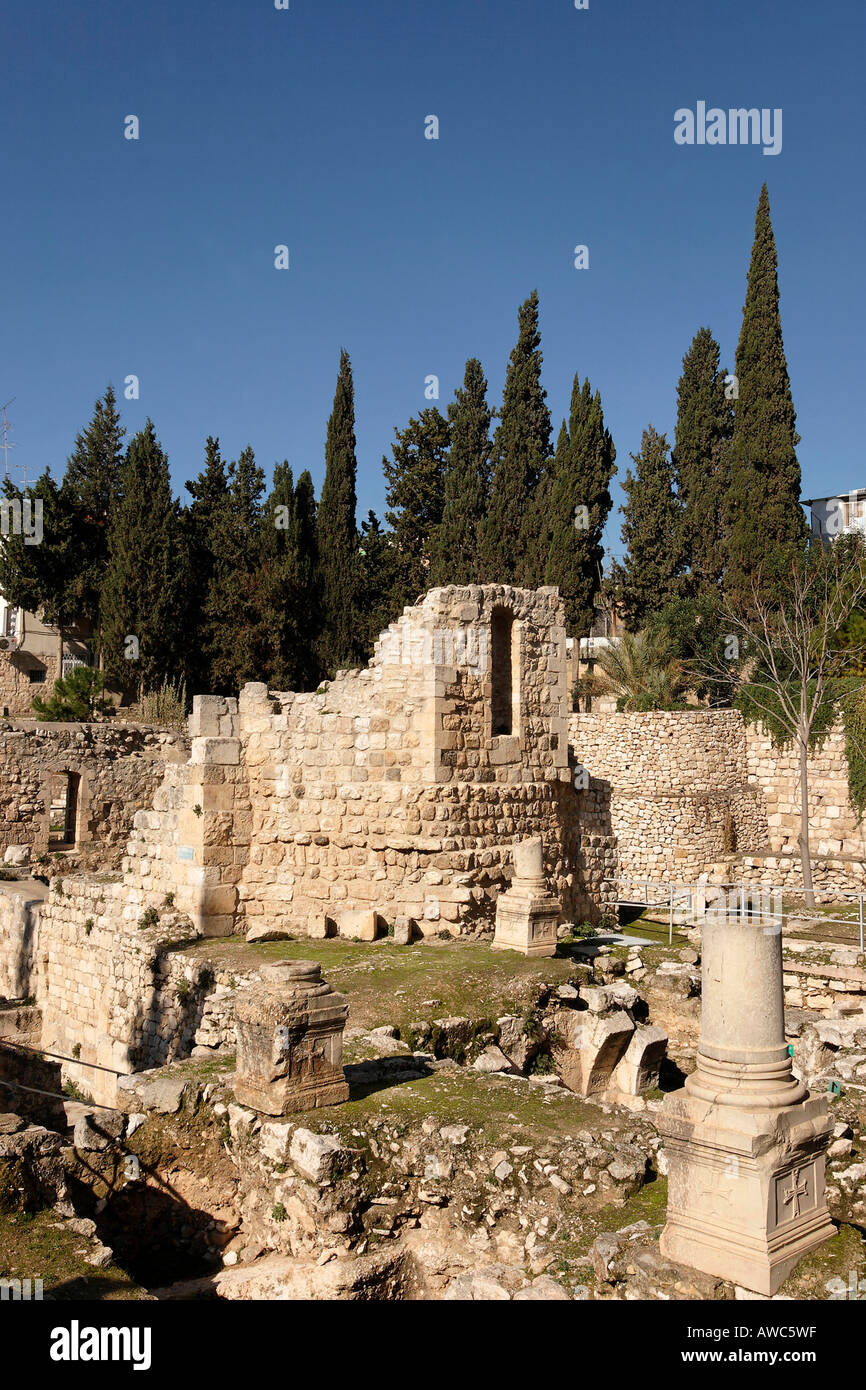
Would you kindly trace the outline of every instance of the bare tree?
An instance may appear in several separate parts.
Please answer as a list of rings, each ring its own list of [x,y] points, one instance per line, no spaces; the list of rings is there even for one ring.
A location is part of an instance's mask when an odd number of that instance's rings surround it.
[[[828,546],[813,546],[805,558],[795,561],[775,599],[770,598],[760,572],[752,576],[749,612],[737,611],[725,603],[720,614],[727,631],[724,653],[701,672],[745,692],[759,720],[778,742],[794,745],[798,757],[800,805],[799,847],[806,907],[815,907],[810,848],[808,754],[831,709],[836,709],[842,693],[836,678],[862,652],[839,640],[839,631],[866,599],[866,546],[859,535],[837,539]]]

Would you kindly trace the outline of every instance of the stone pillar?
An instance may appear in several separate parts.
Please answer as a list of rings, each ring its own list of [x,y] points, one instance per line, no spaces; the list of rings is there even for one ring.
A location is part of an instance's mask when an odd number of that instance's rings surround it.
[[[498,897],[493,948],[515,950],[527,956],[554,956],[557,946],[557,927],[561,913],[561,904],[548,890],[543,864],[543,849],[541,837],[515,843],[513,851],[515,873],[510,888]]]
[[[282,1115],[340,1103],[349,1099],[349,1089],[342,1066],[342,1036],[348,1012],[348,1002],[321,978],[321,964],[309,961],[285,961],[261,967],[262,985],[240,996],[235,1009],[237,1040],[237,1064],[233,1091],[239,1103],[269,1115]]]
[[[667,1095],[658,1119],[669,1162],[668,1220],[661,1238],[661,1253],[673,1260],[771,1297],[801,1258],[836,1233],[827,1211],[824,1190],[825,1152],[831,1127],[825,1098],[811,1097],[793,1075],[784,1034],[781,934],[777,923],[710,912],[705,919],[702,941],[702,1022],[696,1069],[680,1091]]]

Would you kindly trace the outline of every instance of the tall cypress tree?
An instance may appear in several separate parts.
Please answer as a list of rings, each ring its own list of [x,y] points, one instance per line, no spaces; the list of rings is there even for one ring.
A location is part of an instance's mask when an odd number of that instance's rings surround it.
[[[248,625],[250,659],[260,679],[281,690],[304,690],[315,687],[318,676],[312,644],[318,622],[315,551],[315,502],[310,474],[304,471],[295,487],[287,460],[275,467],[273,489],[264,508],[258,566],[251,578],[251,601]]]
[[[323,627],[319,643],[319,657],[323,669],[332,675],[336,669],[353,665],[359,656],[358,627],[358,537],[356,521],[356,478],[357,474],[353,376],[348,352],[342,350],[332,413],[328,422],[325,453],[326,465],[318,512],[319,559],[322,585]]]
[[[126,689],[138,688],[139,693],[154,688],[166,680],[178,681],[186,676],[186,653],[190,638],[186,609],[188,570],[177,504],[173,497],[167,458],[157,439],[152,421],[129,442],[121,477],[121,499],[113,514],[109,530],[109,554],[100,610],[105,670]],[[138,639],[139,657],[133,660],[126,659],[126,637]]]
[[[401,431],[395,430],[395,442],[391,445],[393,459],[383,458],[383,469],[386,481],[387,520],[392,529],[399,562],[398,584],[392,600],[394,615],[431,585],[431,554],[442,519],[445,499],[445,476],[450,436],[449,424],[437,408],[433,407],[424,410]]]
[[[190,562],[190,585],[188,599],[190,629],[198,636],[189,653],[189,680],[192,693],[215,693],[216,687],[212,676],[205,634],[205,609],[212,582],[219,565],[227,571],[231,562],[230,547],[230,499],[228,478],[217,437],[209,436],[206,442],[205,467],[199,475],[184,485],[193,498],[183,517]]]
[[[718,592],[725,569],[726,552],[724,529],[725,498],[727,487],[727,453],[733,421],[733,404],[726,398],[725,371],[719,367],[720,349],[709,328],[703,327],[698,330],[683,360],[683,369],[678,385],[678,413],[672,461],[682,513],[682,543],[684,560],[691,573],[695,594]]]
[[[594,618],[594,599],[599,590],[604,552],[601,539],[612,503],[609,488],[615,469],[616,452],[609,431],[605,428],[600,393],[593,393],[587,378],[581,387],[578,375],[574,377],[568,430],[564,422],[558,443],[548,495],[541,498],[550,538],[543,570],[544,583],[558,586],[566,608],[566,624],[571,636],[588,636]],[[539,534],[543,534],[544,517],[539,515]]]
[[[486,399],[487,383],[479,360],[474,358],[466,362],[463,387],[458,389],[448,408],[451,443],[446,467],[443,516],[432,547],[431,584],[438,585],[479,583],[481,575],[479,552],[480,533],[487,510],[490,487],[490,434],[491,412]]]
[[[262,536],[262,498],[264,490],[264,472],[256,463],[253,451],[249,446],[227,468],[228,492],[226,507],[219,513],[214,532],[214,566],[205,600],[202,644],[209,660],[212,687],[218,693],[233,693],[247,680],[260,678],[257,652],[251,644],[253,636],[256,575],[260,563]]]
[[[519,336],[509,360],[499,424],[495,433],[492,453],[493,469],[489,506],[482,533],[482,572],[487,582],[520,584],[538,582],[526,557],[536,554],[532,536],[534,491],[547,465],[550,450],[551,426],[545,391],[541,385],[542,355],[540,345],[538,292],[534,291],[519,309]]]
[[[119,499],[120,479],[123,462],[123,430],[113,388],[109,384],[102,398],[96,401],[91,422],[77,437],[73,451],[69,457],[63,482],[64,492],[72,502],[75,512],[73,545],[76,552],[70,575],[70,595],[78,610],[77,616],[95,629],[98,623],[100,596],[108,563],[108,537],[111,515]]]
[[[673,475],[667,439],[650,425],[643,433],[640,453],[630,455],[636,466],[636,472],[627,471],[623,486],[627,496],[627,503],[620,509],[624,515],[622,537],[627,549],[627,555],[619,574],[617,599],[630,629],[635,630],[643,626],[649,615],[677,596],[681,590],[682,561],[680,510],[673,489]]]
[[[729,561],[724,590],[734,602],[748,605],[751,579],[759,567],[781,573],[807,539],[808,529],[800,503],[801,473],[795,450],[799,439],[781,330],[776,246],[771,222],[768,192],[765,183],[759,197],[741,332],[736,357],[738,389],[729,457],[729,481],[726,505]]]

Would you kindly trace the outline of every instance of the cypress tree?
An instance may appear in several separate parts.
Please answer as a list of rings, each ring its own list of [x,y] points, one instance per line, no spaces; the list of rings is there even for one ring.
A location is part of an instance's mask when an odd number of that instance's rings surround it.
[[[738,386],[729,459],[729,480],[726,505],[729,561],[724,590],[734,603],[748,606],[751,579],[761,565],[765,570],[781,573],[806,542],[808,530],[800,501],[801,475],[795,447],[799,440],[781,329],[776,247],[771,221],[767,184],[762,187],[756,214],[755,231],[735,370]]]
[[[248,446],[229,466],[227,473],[228,489],[226,504],[218,513],[213,537],[214,565],[204,605],[203,646],[208,658],[213,689],[220,693],[234,693],[247,680],[263,678],[258,667],[259,654],[254,645],[256,577],[261,557],[264,472],[256,463],[253,450]]]
[[[364,600],[361,621],[362,655],[364,659],[370,659],[376,639],[401,612],[399,596],[402,591],[403,569],[393,533],[382,529],[375,512],[370,509],[367,519],[363,522],[360,540],[360,563],[361,583]]]
[[[101,591],[108,563],[108,537],[111,514],[119,499],[120,478],[123,461],[123,430],[113,388],[109,384],[102,398],[96,401],[92,420],[85,430],[78,434],[72,454],[68,457],[63,488],[75,507],[74,542],[75,555],[70,574],[70,595],[78,610],[78,617],[92,628],[97,626]]]
[[[684,561],[690,571],[696,593],[718,592],[725,569],[724,511],[727,482],[726,456],[731,434],[733,414],[732,402],[726,399],[725,370],[719,367],[720,349],[709,328],[703,327],[696,334],[683,360],[683,369],[678,385],[678,413],[672,461],[682,513],[682,547]]]
[[[210,435],[206,442],[206,465],[200,475],[184,484],[193,499],[183,517],[190,563],[190,583],[188,602],[190,629],[198,636],[189,653],[189,680],[193,693],[216,693],[216,687],[212,676],[205,634],[205,609],[212,582],[220,563],[227,571],[230,561],[230,500],[228,479],[218,439]]]
[[[399,562],[399,571],[392,604],[395,614],[431,585],[431,553],[442,518],[445,499],[445,475],[450,436],[449,424],[437,408],[433,407],[424,410],[401,431],[395,430],[395,442],[391,445],[393,459],[383,458],[383,469],[386,481],[386,519],[392,529]]]
[[[188,567],[177,504],[172,495],[167,457],[157,440],[151,420],[129,443],[121,476],[121,497],[109,525],[108,565],[102,592],[100,613],[105,670],[126,689],[137,688],[139,694],[155,688],[163,682],[186,678],[186,652],[189,641],[186,601],[188,590]],[[126,659],[126,637],[138,639],[139,658]]]
[[[73,626],[79,615],[79,601],[74,587],[75,567],[79,554],[76,505],[66,481],[58,485],[47,468],[33,486],[22,490],[6,479],[3,485],[4,504],[8,519],[0,547],[0,590],[11,607],[18,607],[35,614],[42,612],[47,622],[63,631]],[[35,544],[39,523],[41,507],[41,541]]]
[[[305,690],[315,686],[317,679],[313,642],[318,622],[318,601],[315,556],[315,501],[310,473],[303,473],[295,486],[287,460],[274,469],[274,486],[264,510],[259,561],[251,580],[249,659],[261,679],[281,690]]]
[[[479,551],[480,533],[487,510],[490,486],[490,425],[492,416],[486,399],[487,383],[479,360],[474,358],[466,362],[463,387],[458,389],[448,408],[451,441],[446,468],[442,520],[432,546],[431,584],[438,585],[479,583],[481,575]]]
[[[630,455],[636,466],[636,472],[627,471],[623,486],[627,496],[627,503],[620,509],[624,515],[622,537],[627,549],[626,559],[619,572],[618,601],[630,630],[637,630],[644,625],[649,615],[677,596],[681,589],[680,578],[682,571],[680,510],[673,489],[673,474],[666,437],[650,426],[643,432],[640,453]]]
[[[338,669],[353,665],[359,654],[358,629],[358,538],[356,522],[356,445],[354,423],[354,390],[350,358],[344,349],[340,357],[340,364],[332,412],[327,426],[325,475],[318,510],[319,561],[322,585],[323,627],[319,643],[319,656],[322,668],[331,675]]]
[[[542,355],[540,348],[538,292],[534,291],[519,309],[519,336],[509,360],[499,424],[495,433],[492,452],[493,468],[489,507],[482,534],[482,572],[487,582],[520,584],[538,582],[526,557],[535,555],[532,533],[534,521],[533,494],[546,467],[550,450],[551,424],[541,380]]]
[[[612,503],[609,488],[615,469],[616,452],[609,431],[605,428],[600,393],[592,393],[588,378],[581,387],[578,375],[574,378],[568,429],[563,421],[549,487],[540,496],[539,535],[546,518],[549,543],[542,573],[546,584],[558,586],[566,608],[566,622],[570,636],[588,636],[594,617],[594,599],[599,590],[604,553],[601,538]]]

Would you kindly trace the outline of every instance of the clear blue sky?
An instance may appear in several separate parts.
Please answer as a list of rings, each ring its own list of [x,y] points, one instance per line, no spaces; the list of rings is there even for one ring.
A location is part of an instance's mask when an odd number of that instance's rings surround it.
[[[759,189],[767,179],[779,252],[783,327],[801,440],[805,496],[866,484],[862,419],[864,388],[864,13],[861,0],[728,0],[592,0],[586,12],[565,0],[294,0],[285,12],[268,0],[3,0],[3,162],[1,403],[12,396],[13,460],[33,478],[49,463],[57,475],[106,382],[140,377],[141,400],[121,403],[128,432],[151,416],[170,458],[176,489],[202,468],[205,436],[216,433],[231,458],[249,441],[267,472],[283,456],[321,485],[324,438],[341,345],[351,352],[356,384],[359,518],[383,503],[381,460],[398,426],[425,407],[424,378],[439,375],[444,410],[471,354],[481,359],[498,405],[519,302],[539,288],[545,382],[556,431],[577,370],[600,389],[623,475],[648,421],[672,435],[680,360],[698,326],[709,324],[733,366]],[[674,111],[703,101],[721,107],[783,108],[783,149],[775,158],[754,147],[679,147],[673,141]],[[577,243],[590,246],[590,270],[572,268]],[[291,269],[273,269],[277,243],[289,244]],[[140,141],[123,139],[124,117],[140,117]],[[424,117],[439,116],[439,142],[424,140]],[[619,516],[608,529],[619,550]]]

